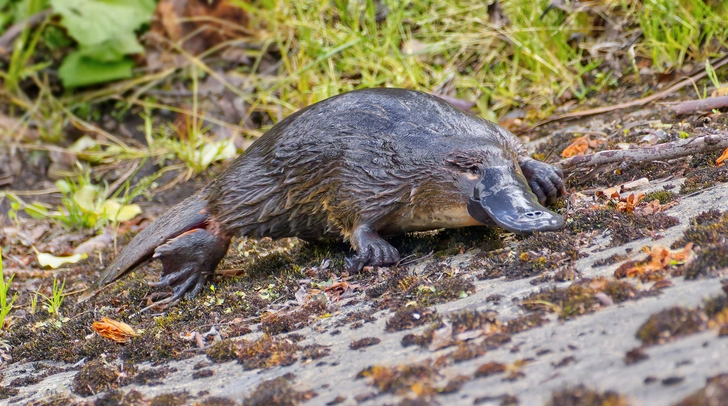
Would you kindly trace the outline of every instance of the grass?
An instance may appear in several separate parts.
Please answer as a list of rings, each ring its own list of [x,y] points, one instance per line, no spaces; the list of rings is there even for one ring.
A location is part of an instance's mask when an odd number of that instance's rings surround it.
[[[66,295],[64,291],[65,285],[65,278],[59,286],[58,281],[54,276],[53,282],[52,291],[50,296],[43,295],[42,293],[38,293],[44,298],[45,302],[45,306],[48,313],[54,316],[60,316],[60,308]]]
[[[12,296],[12,298],[8,298],[8,292],[14,276],[12,274],[6,283],[3,273],[3,267],[2,250],[0,250],[0,330],[4,329],[5,323],[5,319],[12,309],[15,301],[17,298],[17,293]]]

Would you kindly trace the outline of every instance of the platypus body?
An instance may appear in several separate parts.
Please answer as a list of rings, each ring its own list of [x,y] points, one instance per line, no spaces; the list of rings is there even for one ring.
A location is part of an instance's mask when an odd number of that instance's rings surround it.
[[[466,113],[432,95],[411,90],[382,88],[353,91],[330,98],[303,109],[281,121],[255,142],[212,183],[168,211],[136,236],[86,293],[86,297],[152,258],[159,258],[164,266],[161,280],[153,285],[172,287],[173,293],[168,302],[198,293],[225,254],[232,236],[271,237],[332,238],[348,240],[357,254],[346,263],[350,271],[357,272],[363,267],[395,264],[399,259],[399,252],[381,237],[408,232],[491,224],[519,233],[552,230],[562,227],[563,219],[541,205],[565,192],[561,170],[528,157],[518,140],[506,130],[493,123]]]

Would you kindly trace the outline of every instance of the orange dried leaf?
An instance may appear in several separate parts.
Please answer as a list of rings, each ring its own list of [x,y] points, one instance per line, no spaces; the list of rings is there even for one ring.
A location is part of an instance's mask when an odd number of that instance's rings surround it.
[[[93,330],[97,332],[101,336],[105,338],[110,339],[118,343],[125,343],[129,342],[131,338],[136,336],[136,332],[127,324],[104,317],[99,321],[94,322],[92,325]]]
[[[722,154],[720,157],[716,159],[716,164],[717,166],[721,166],[724,165],[726,160],[728,160],[728,147]]]
[[[572,142],[561,154],[563,158],[567,158],[579,155],[583,155],[589,147],[589,141],[587,137],[579,137]]]

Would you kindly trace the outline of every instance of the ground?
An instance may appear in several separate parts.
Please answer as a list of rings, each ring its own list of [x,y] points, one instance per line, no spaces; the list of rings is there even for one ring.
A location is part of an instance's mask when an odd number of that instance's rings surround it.
[[[78,304],[71,294],[57,316],[42,308],[16,315],[4,352],[2,399],[9,404],[145,404],[373,404],[605,404],[664,405],[685,399],[686,405],[725,400],[728,341],[728,301],[721,278],[727,270],[728,188],[725,169],[713,163],[721,151],[644,166],[608,168],[597,177],[572,176],[569,180],[571,194],[556,206],[568,218],[564,231],[521,237],[486,227],[397,237],[393,242],[408,259],[398,267],[367,269],[360,275],[340,274],[347,246],[331,243],[309,244],[296,240],[236,240],[221,267],[214,288],[166,310],[155,309],[139,314],[153,292],[144,281],[155,280],[159,265],[150,264],[88,302]],[[668,139],[684,129],[693,136],[724,132],[725,114],[673,117],[662,108],[650,108],[622,116],[598,117],[539,130],[549,135],[530,145],[539,154],[560,153],[578,133],[598,132],[615,125],[632,129],[614,132],[605,144],[638,140],[665,127]],[[124,345],[96,335],[90,325],[104,316],[126,322],[139,334]],[[102,269],[96,257],[57,272],[67,276],[69,286],[82,287]],[[644,177],[650,180],[609,199],[605,189]],[[646,192],[648,196],[631,211],[624,208],[627,195]],[[169,206],[151,202],[144,209],[151,216]],[[641,122],[657,122],[671,125],[639,127]],[[171,192],[170,200],[179,200],[179,193]]]

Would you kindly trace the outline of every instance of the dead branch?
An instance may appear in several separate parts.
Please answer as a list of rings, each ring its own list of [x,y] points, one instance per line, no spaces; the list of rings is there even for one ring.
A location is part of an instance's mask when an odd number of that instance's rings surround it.
[[[600,166],[615,163],[624,162],[630,164],[672,159],[709,151],[728,148],[728,132],[717,135],[710,135],[639,148],[623,150],[613,150],[601,151],[593,154],[577,156],[561,160],[555,164],[567,172],[573,172],[578,168]]]
[[[556,121],[605,113],[637,106],[641,106],[651,102],[665,97],[686,86],[694,83],[708,75],[704,70],[678,82],[664,90],[647,97],[619,104],[580,111],[573,112],[551,117],[535,124],[532,126],[515,132],[526,132],[545,124]],[[714,70],[721,68],[728,63],[728,56],[723,57],[710,62]]]
[[[717,97],[713,97],[704,99],[686,101],[672,106],[670,107],[673,112],[680,115],[693,113],[699,111],[708,111],[710,110],[728,107],[728,96],[721,96]]]

